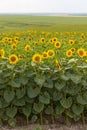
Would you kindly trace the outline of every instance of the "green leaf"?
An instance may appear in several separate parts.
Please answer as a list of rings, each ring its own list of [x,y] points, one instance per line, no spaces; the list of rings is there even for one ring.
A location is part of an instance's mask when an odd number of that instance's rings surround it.
[[[46,92],[43,93],[43,94],[39,96],[39,100],[41,103],[48,104],[50,103],[50,95]]]
[[[28,78],[26,77],[20,77],[21,83],[21,84],[26,85],[28,82]]]
[[[45,80],[45,76],[38,76],[40,77],[35,77],[34,80],[38,85],[42,86],[44,84]]]
[[[31,98],[35,98],[38,94],[39,96],[40,91],[40,87],[32,88],[33,87],[28,87],[27,92],[28,97]]]
[[[31,118],[31,122],[34,123],[37,121],[38,117],[35,115],[34,114]]]
[[[49,115],[52,114],[52,106],[48,105],[50,106],[47,106],[46,110],[45,108],[45,113]]]
[[[63,108],[59,102],[57,106],[56,105],[55,111],[57,115],[61,115],[64,111],[65,110],[64,107]]]
[[[82,76],[74,74],[71,75],[71,80],[76,84],[80,83],[81,81]]]
[[[4,84],[0,84],[0,89],[2,89],[6,87],[6,85]]]
[[[57,81],[55,84],[55,88],[60,91],[61,89],[65,87],[66,83],[64,81],[60,82]]]
[[[72,109],[73,113],[74,113],[78,116],[79,115],[83,112],[84,108],[84,106],[80,105],[76,105],[75,103],[72,107]]]
[[[5,83],[4,79],[0,79],[0,83],[1,85]]]
[[[15,99],[12,103],[16,106],[20,106],[20,107],[25,105],[25,99],[23,98],[21,99],[17,100],[19,99]]]
[[[87,103],[87,94],[83,94],[85,95],[78,95],[76,99],[78,100],[76,101],[82,105],[86,105]]]
[[[4,108],[8,107],[10,103],[6,102],[4,98],[2,99],[1,100],[2,104],[2,108]]]
[[[66,99],[62,99],[60,102],[63,107],[66,108],[66,109],[71,107],[72,103],[72,99],[73,98],[69,97]]]
[[[26,117],[29,117],[31,113],[31,107],[32,106],[28,105],[26,106],[22,109],[23,113]]]
[[[13,87],[18,88],[21,86],[21,83],[18,81],[11,80],[9,83],[9,85]]]
[[[14,66],[10,64],[7,64],[7,68],[12,70],[13,68],[14,70]]]
[[[33,109],[38,113],[41,113],[39,112],[43,111],[44,107],[44,104],[40,102],[38,103],[34,103]]]
[[[67,109],[66,111],[66,115],[71,118],[73,118],[73,112],[71,110]]]
[[[6,90],[4,92],[4,97],[5,101],[9,103],[10,102],[14,99],[15,95],[15,92],[14,91]]]
[[[5,109],[0,109],[0,119],[2,119],[4,112],[5,114]]]
[[[60,77],[61,75],[61,79],[65,80],[63,81],[67,81],[71,78],[70,77],[69,75],[61,74]]]
[[[17,108],[15,107],[11,108],[7,108],[6,111],[6,115],[11,118],[15,117],[15,116],[17,113]]]
[[[63,95],[61,92],[55,91],[53,93],[53,101],[57,101],[61,99],[62,99]]]
[[[53,81],[49,79],[50,80],[48,80],[44,83],[44,87],[49,88],[53,88]]]
[[[11,76],[11,72],[4,72],[3,74],[3,78],[7,78]]]
[[[73,118],[75,121],[75,122],[81,119],[81,115],[78,115],[78,117],[75,113],[73,116]]]
[[[9,126],[14,127],[16,126],[16,120],[12,118],[13,119],[9,119],[8,122]]]
[[[33,104],[34,102],[34,98],[30,99],[32,98],[29,98],[27,95],[23,98],[25,98],[25,102],[27,102],[29,104]]]
[[[69,83],[63,90],[64,92],[69,94],[70,95],[74,96],[78,94],[81,90],[81,86],[80,86],[76,84],[70,83],[72,84]]]
[[[17,89],[16,91],[16,95],[18,99],[22,98],[25,94],[25,89],[21,88],[23,89]]]

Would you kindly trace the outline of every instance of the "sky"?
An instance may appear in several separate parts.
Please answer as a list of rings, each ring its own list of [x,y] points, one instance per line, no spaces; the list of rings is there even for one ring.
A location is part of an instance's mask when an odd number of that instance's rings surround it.
[[[0,14],[5,13],[87,13],[87,0],[0,0]]]

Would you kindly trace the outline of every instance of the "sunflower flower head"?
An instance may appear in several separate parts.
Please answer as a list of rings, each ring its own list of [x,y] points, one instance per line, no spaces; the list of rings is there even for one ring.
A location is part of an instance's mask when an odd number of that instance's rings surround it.
[[[60,48],[61,46],[61,44],[58,40],[57,43],[56,41],[54,45],[55,47],[56,48]]]
[[[38,42],[34,42],[34,46],[38,46]]]
[[[38,54],[34,54],[32,58],[32,61],[35,63],[40,63],[42,59],[42,55]]]
[[[16,64],[18,61],[18,57],[14,54],[13,54],[9,56],[9,60],[10,64]]]
[[[1,49],[0,52],[0,56],[3,60],[5,53],[4,49]]]
[[[87,58],[87,51],[85,51],[85,55]]]
[[[57,42],[59,40],[57,39],[59,38],[56,37],[52,38],[53,43],[54,42]]]
[[[54,50],[48,50],[47,52],[49,57],[53,57],[55,54]]]
[[[75,44],[75,40],[69,40],[69,44],[71,45]]]
[[[13,43],[11,47],[12,47],[12,49],[16,50],[17,45],[14,43]]]
[[[81,35],[81,38],[84,38],[85,36],[83,32]]]
[[[73,53],[71,50],[67,50],[66,52],[66,56],[69,57],[71,57]]]
[[[77,52],[80,58],[83,58],[85,55],[85,50],[82,48],[81,48],[77,50]]]
[[[30,51],[30,45],[26,45],[25,47],[25,51],[28,51],[26,52]]]
[[[52,37],[50,40],[49,38],[49,43],[53,43]]]
[[[47,59],[48,57],[48,53],[47,52],[43,52],[42,57],[43,59]]]
[[[76,52],[75,51],[75,48],[71,48],[72,53]]]
[[[23,55],[19,54],[18,57],[20,60],[23,60],[24,56],[23,58]]]
[[[41,38],[40,41],[41,42],[45,42],[45,38]]]

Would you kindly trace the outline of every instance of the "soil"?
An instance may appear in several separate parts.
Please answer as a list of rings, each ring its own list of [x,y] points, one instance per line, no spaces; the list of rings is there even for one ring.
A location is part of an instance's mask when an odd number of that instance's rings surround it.
[[[65,124],[60,124],[48,125],[44,125],[34,124],[30,124],[26,126],[18,126],[14,128],[9,128],[11,127],[5,126],[1,127],[0,130],[87,130],[87,124],[83,125],[79,123],[75,123],[77,124],[73,124],[69,126],[63,125]],[[36,128],[39,127],[44,128],[42,129],[34,129]]]

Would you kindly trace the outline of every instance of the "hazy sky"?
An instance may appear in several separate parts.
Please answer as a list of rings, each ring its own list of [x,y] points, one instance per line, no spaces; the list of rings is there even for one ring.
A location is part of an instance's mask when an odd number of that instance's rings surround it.
[[[56,13],[54,12],[61,13],[87,13],[87,0],[0,0],[0,13],[34,13],[41,12],[39,13],[45,12],[43,13],[47,12],[50,13],[48,12]]]

